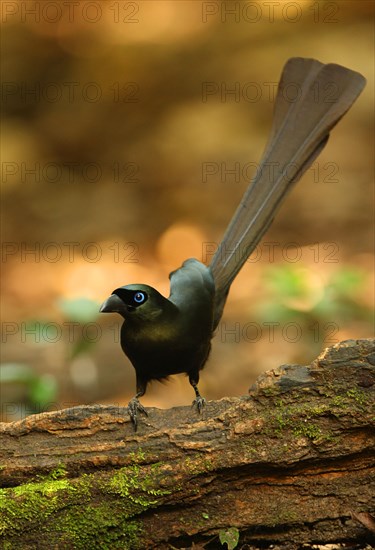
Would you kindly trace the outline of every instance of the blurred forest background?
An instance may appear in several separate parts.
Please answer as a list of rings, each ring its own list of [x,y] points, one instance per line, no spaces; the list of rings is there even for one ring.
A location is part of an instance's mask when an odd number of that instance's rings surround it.
[[[123,1],[40,2],[28,1],[2,1],[2,335],[1,382],[2,419],[15,420],[33,412],[95,402],[124,405],[135,392],[134,370],[120,349],[118,334],[122,319],[114,315],[98,315],[99,304],[118,286],[136,282],[150,284],[168,296],[168,273],[189,256],[208,262],[259,161],[271,127],[274,93],[284,62],[292,56],[314,57],[323,62],[335,62],[361,72],[368,80],[366,89],[334,131],[325,150],[290,195],[265,238],[234,283],[208,365],[201,375],[200,392],[208,399],[244,394],[259,373],[287,362],[307,364],[325,347],[343,339],[372,336],[373,264],[373,1],[314,1],[277,2]],[[152,383],[142,403],[147,406],[167,407],[191,403],[194,395],[185,376],[176,376],[166,384]]]

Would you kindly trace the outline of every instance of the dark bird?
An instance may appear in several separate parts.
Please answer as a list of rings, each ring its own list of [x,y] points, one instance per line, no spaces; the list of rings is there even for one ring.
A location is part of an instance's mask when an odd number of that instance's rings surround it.
[[[209,356],[212,337],[221,317],[231,284],[245,262],[269,227],[277,210],[292,187],[317,157],[327,143],[330,131],[351,106],[363,89],[366,81],[362,75],[337,64],[323,64],[313,59],[293,58],[288,60],[282,72],[274,107],[274,118],[270,138],[257,173],[245,193],[209,266],[195,259],[187,259],[181,267],[170,274],[170,296],[166,298],[153,288],[143,284],[132,284],[115,289],[110,297],[101,305],[100,312],[118,312],[125,320],[121,329],[121,346],[136,370],[136,394],[129,404],[129,414],[136,430],[138,421],[138,412],[148,414],[138,399],[145,394],[149,380],[160,380],[177,373],[186,373],[196,395],[194,403],[200,413],[205,402],[198,390],[199,374]]]

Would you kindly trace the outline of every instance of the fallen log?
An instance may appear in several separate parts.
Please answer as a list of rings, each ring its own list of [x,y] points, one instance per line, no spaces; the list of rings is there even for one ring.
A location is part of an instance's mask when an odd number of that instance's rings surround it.
[[[220,548],[225,541],[228,548],[267,548],[276,542],[279,548],[306,548],[314,544],[340,543],[366,545],[375,544],[375,340],[348,340],[325,350],[310,366],[285,365],[263,374],[249,391],[249,396],[208,402],[201,417],[190,407],[179,407],[167,410],[148,409],[149,417],[142,417],[138,432],[134,433],[125,407],[90,405],[33,415],[18,422],[0,424],[0,530],[3,548],[120,548],[182,548],[191,547]]]

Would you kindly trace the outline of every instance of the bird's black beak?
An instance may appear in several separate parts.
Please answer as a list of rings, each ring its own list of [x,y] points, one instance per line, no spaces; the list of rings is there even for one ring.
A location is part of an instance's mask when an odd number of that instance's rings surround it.
[[[126,307],[124,303],[116,294],[112,294],[101,306],[99,310],[100,313],[112,312],[123,313]]]

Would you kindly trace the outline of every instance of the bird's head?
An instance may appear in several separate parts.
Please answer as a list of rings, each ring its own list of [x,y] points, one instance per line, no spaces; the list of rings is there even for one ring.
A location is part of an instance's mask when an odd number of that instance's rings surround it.
[[[102,313],[114,312],[119,314],[126,319],[140,320],[144,321],[153,320],[169,310],[173,304],[153,288],[147,285],[139,284],[133,284],[121,287],[114,290],[111,295],[101,306],[99,311]]]

